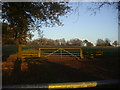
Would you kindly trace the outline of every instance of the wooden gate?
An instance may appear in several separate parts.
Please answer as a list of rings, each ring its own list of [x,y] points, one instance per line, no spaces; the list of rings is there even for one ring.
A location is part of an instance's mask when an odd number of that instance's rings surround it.
[[[18,53],[19,51],[18,56],[19,58],[34,57],[45,57],[45,58],[49,57],[53,55],[57,55],[62,57],[61,58],[64,56],[68,55],[73,57],[79,60],[79,59],[83,59],[84,57],[83,56],[82,49],[80,48],[53,48],[49,47],[45,48],[35,48],[23,49],[21,44],[20,46],[19,44]]]
[[[78,59],[83,59],[84,58],[82,53],[82,49],[80,48],[39,48],[39,52],[38,57],[50,57],[52,55],[56,55],[61,57],[62,58],[64,56],[68,56],[68,55]]]

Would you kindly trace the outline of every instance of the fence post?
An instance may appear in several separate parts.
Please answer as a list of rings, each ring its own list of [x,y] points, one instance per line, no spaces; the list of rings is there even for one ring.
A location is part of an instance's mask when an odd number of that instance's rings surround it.
[[[22,45],[20,43],[18,46],[18,57],[21,58],[22,58],[21,54],[22,50]]]
[[[61,60],[62,58],[62,47],[60,51],[61,51]]]
[[[84,58],[83,55],[81,47],[80,50],[80,56],[82,60]]]
[[[38,57],[41,57],[41,49],[39,47],[38,53]]]

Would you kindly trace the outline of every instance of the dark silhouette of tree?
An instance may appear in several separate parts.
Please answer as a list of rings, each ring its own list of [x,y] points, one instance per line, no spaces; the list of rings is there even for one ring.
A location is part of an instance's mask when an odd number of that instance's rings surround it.
[[[64,38],[60,39],[59,38],[59,42],[61,46],[65,46],[66,44],[66,42]]]
[[[110,6],[114,8],[114,9],[118,11],[118,25],[120,25],[120,1],[118,0],[118,2],[114,2],[114,0],[109,1],[111,2],[107,1],[109,2],[94,2],[92,7],[89,7],[89,11],[90,10],[95,14],[96,14],[98,10],[99,12],[101,8],[106,6]]]
[[[103,41],[105,42],[105,46],[113,46],[109,43],[112,42],[107,38]]]
[[[58,25],[63,25],[61,21],[60,22],[60,17],[66,15],[66,13],[70,12],[71,10],[71,8],[68,3],[62,2],[4,2],[0,3],[2,6],[2,22],[8,24],[10,31],[12,31],[11,36],[9,37],[11,37],[20,43],[22,43],[22,41],[26,40],[26,36],[32,32],[30,31],[38,30],[36,31],[40,31],[43,26],[48,27]],[[120,1],[118,2],[96,2],[92,4],[95,6],[91,6],[90,9],[95,13],[103,7],[107,5],[113,6],[120,11]],[[120,13],[118,13],[118,18],[120,21]],[[79,7],[78,5],[77,7]],[[33,29],[34,28],[36,29]]]
[[[83,40],[84,47],[85,46],[87,46],[88,40]]]
[[[90,12],[91,14],[96,15],[99,10],[100,12],[101,8],[105,7],[109,8],[107,7],[112,7],[112,9],[117,10],[118,10],[118,22],[120,25],[120,1],[118,0],[119,1],[111,0],[106,0],[108,1],[100,2],[88,2],[92,5],[87,6],[87,8]],[[76,6],[75,9],[76,10],[72,10],[76,13],[78,14],[75,14],[79,16],[80,14],[80,12],[79,12],[81,8],[79,8],[82,4],[79,3],[81,2],[77,2],[75,6]]]
[[[24,33],[24,34],[21,34],[21,38],[20,39],[15,39],[15,37],[14,37],[14,31],[13,28],[10,28],[10,26],[8,24],[4,23],[2,24],[2,41],[4,42],[2,43],[4,45],[4,44],[18,44],[18,42],[20,43],[26,43],[26,41],[30,40],[33,37],[33,35],[29,33]],[[18,41],[19,40],[19,41]]]
[[[119,43],[117,40],[113,42],[112,45],[116,47],[120,44]]]
[[[66,46],[70,46],[70,44],[71,46],[70,41],[66,41]]]
[[[44,38],[42,40],[42,45],[47,46],[83,46],[83,42],[80,40],[76,38],[75,39],[71,39],[67,41],[63,38],[61,39],[56,39],[56,40]],[[28,44],[35,45],[41,45],[41,38],[31,41],[29,41]],[[92,43],[89,43],[89,46],[92,46]]]
[[[83,45],[82,41],[77,38],[73,39],[70,39],[69,44],[73,46],[82,46]]]
[[[92,42],[89,42],[88,41],[87,46],[91,46],[89,47],[94,46]]]
[[[11,30],[12,30],[12,35],[13,33],[12,37],[16,40],[18,40],[19,43],[21,43],[21,39],[25,39],[27,37],[24,34],[30,33],[31,29],[32,31],[34,27],[38,28],[35,30],[39,30],[42,26],[44,26],[48,27],[58,25],[62,25],[62,23],[59,18],[61,16],[63,16],[70,11],[70,7],[66,4],[68,3],[58,2],[4,2],[0,3],[2,6],[2,22],[8,24]]]
[[[94,14],[98,13],[96,12],[101,10],[100,9],[106,6],[108,6],[113,7],[113,8],[118,10],[119,12],[120,10],[120,1],[116,2],[113,0],[106,2],[92,2],[92,6],[88,7],[90,11],[91,10]],[[120,21],[120,17],[119,15],[119,19]]]
[[[105,44],[104,40],[100,39],[98,39],[96,43],[96,46],[105,46]]]
[[[61,40],[57,39],[54,41],[55,45],[56,46],[60,46],[60,41]]]
[[[83,46],[94,46],[92,42],[90,42],[87,40],[83,40]]]
[[[107,37],[105,40],[101,39],[98,39],[96,43],[96,46],[113,46],[109,43],[111,42]]]

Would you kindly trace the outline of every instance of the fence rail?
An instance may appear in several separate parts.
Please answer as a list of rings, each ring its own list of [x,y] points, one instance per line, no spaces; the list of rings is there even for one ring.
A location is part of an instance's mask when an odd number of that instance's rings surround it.
[[[72,56],[78,59],[83,59],[84,58],[82,53],[82,49],[80,48],[49,48],[51,47],[45,48],[35,48],[35,50],[32,46],[32,48],[23,49],[22,46],[21,44],[18,49],[19,53],[18,57],[19,55],[19,58],[23,58],[31,56],[44,57],[48,57],[54,54],[58,55],[62,55],[60,56],[65,55],[63,56],[67,55]],[[76,49],[77,51],[78,52],[75,51]]]

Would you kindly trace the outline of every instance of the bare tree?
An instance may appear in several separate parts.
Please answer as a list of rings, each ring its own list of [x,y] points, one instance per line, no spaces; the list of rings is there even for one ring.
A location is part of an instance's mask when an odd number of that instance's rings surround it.
[[[94,46],[92,42],[88,42],[87,45],[88,46]]]
[[[72,46],[83,46],[83,45],[82,41],[77,38],[73,39],[72,39],[69,41]]]
[[[42,30],[38,30],[38,35],[40,39],[39,39],[41,47],[43,44],[43,39],[44,35]]]
[[[105,46],[111,46],[110,42],[111,42],[107,37],[104,42],[105,42]]]
[[[55,45],[55,46],[59,46],[60,45],[60,41],[61,40],[57,39],[54,41]]]
[[[66,42],[64,38],[63,38],[58,41],[60,41],[60,45],[63,46],[67,45],[66,44]]]
[[[104,40],[100,39],[98,39],[96,43],[96,46],[105,46],[105,44]]]
[[[113,42],[112,45],[116,47],[119,45],[120,45],[120,44],[117,40]]]
[[[83,40],[83,45],[86,46],[87,46],[88,40]]]

